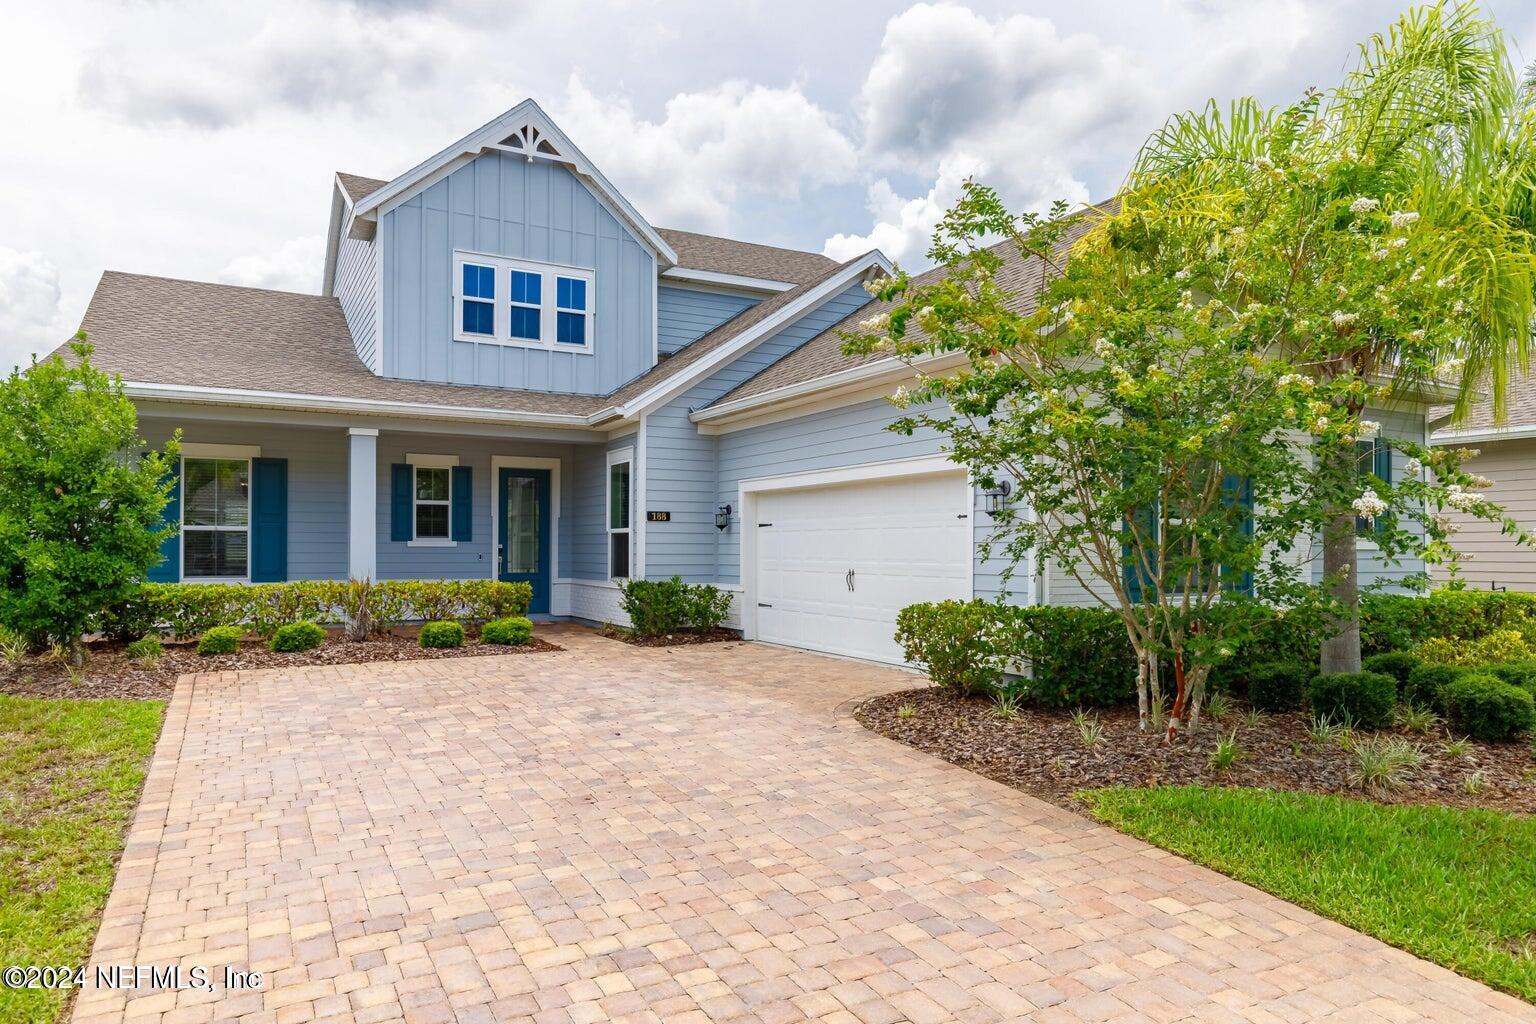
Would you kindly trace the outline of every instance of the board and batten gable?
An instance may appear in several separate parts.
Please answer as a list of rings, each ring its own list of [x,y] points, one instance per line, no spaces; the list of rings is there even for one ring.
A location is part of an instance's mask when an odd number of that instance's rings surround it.
[[[382,374],[387,377],[593,395],[609,393],[654,365],[656,261],[654,254],[581,181],[560,164],[486,152],[382,214],[379,235],[383,258],[384,316]],[[591,353],[454,340],[454,252],[465,252],[587,269],[595,273]],[[501,285],[496,301],[507,300]]]
[[[660,285],[657,294],[658,354],[665,355],[673,353],[759,302],[760,298],[728,292]]]
[[[331,293],[339,302],[358,356],[369,369],[376,373],[381,370],[377,317],[379,270],[377,263],[379,253],[375,241],[350,238],[344,235],[339,241],[335,272]]]
[[[690,411],[702,408],[871,301],[861,284],[854,283],[730,361],[667,404],[647,414],[645,511],[670,511],[670,522],[647,525],[645,543],[645,575],[651,579],[681,575],[687,582],[735,582],[720,576],[717,549],[721,534],[714,524],[717,471],[717,437],[703,434],[689,418]]]
[[[886,429],[901,413],[886,398],[875,398],[842,407],[717,435],[718,502],[738,506],[741,481],[941,455],[945,451],[939,434],[923,427],[908,436]],[[1000,551],[988,558],[983,548],[993,536],[992,518],[985,513],[986,498],[972,486],[972,510],[974,595],[984,599],[1004,598],[1014,604],[1029,604],[1033,584],[1024,565],[1005,581],[1006,558]],[[741,523],[738,519],[720,536],[717,551],[719,581],[728,584],[740,583]],[[924,405],[910,408],[909,414],[920,413]]]

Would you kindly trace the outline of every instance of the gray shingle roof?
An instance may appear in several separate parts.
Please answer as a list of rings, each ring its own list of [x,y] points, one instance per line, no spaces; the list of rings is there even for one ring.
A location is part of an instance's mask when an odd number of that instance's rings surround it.
[[[368,195],[386,185],[387,181],[341,172],[337,172],[336,176],[354,205]]]
[[[658,228],[658,232],[677,254],[680,267],[801,284],[818,279],[838,263],[821,254],[782,248],[674,229]]]
[[[1536,423],[1536,367],[1530,374],[1512,374],[1505,393],[1505,417],[1501,422],[1494,419],[1491,392],[1485,383],[1484,397],[1471,405],[1465,418],[1459,421],[1452,421],[1453,405],[1435,407],[1430,413],[1431,426],[1436,430],[1480,430],[1531,424]]]
[[[882,361],[895,365],[895,360],[886,354],[844,355],[842,332],[854,330],[859,322],[891,309],[892,303],[876,301],[864,306],[795,350],[787,354],[712,403],[716,406],[824,377],[839,372]],[[1013,307],[1023,315],[1034,310],[1045,265],[1038,259],[1023,257],[1011,243],[1004,242],[993,248],[1004,260],[997,280],[1014,293]],[[1060,244],[1064,250],[1087,233],[1095,218],[1083,217]],[[917,283],[927,284],[941,279],[946,270],[939,266],[916,276]],[[914,322],[909,328],[907,337],[918,341],[924,333]]]
[[[95,349],[94,364],[136,382],[250,390],[513,412],[588,415],[610,404],[606,398],[486,387],[409,381],[376,376],[358,359],[338,300],[327,297],[107,271],[101,278],[81,325]],[[66,345],[56,351],[70,358]]]

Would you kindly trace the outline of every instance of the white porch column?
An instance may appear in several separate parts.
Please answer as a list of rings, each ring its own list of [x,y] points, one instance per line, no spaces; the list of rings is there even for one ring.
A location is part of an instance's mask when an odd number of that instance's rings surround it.
[[[348,471],[348,570],[351,579],[377,579],[377,440],[379,432],[377,428],[354,427],[348,429],[349,448]]]

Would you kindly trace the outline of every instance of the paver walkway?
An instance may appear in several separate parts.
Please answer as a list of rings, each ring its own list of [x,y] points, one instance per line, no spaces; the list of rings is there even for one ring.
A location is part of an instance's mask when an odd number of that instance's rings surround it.
[[[566,628],[563,654],[198,675],[178,686],[92,962],[237,966],[263,972],[261,991],[82,992],[75,1021],[414,1022],[766,1021],[888,1022],[1097,1021],[1536,1021],[1536,1009],[1103,827],[862,730],[838,706],[856,696],[912,685],[910,674],[752,644],[641,650]]]

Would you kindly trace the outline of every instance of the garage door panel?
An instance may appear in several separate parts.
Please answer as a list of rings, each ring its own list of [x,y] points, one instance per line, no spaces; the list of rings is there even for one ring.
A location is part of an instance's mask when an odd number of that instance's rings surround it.
[[[896,613],[913,602],[970,597],[972,544],[969,489],[963,472],[764,494],[759,498],[756,566],[757,636],[763,640],[900,664],[901,654],[893,639]],[[848,587],[848,571],[853,570],[853,590]]]

